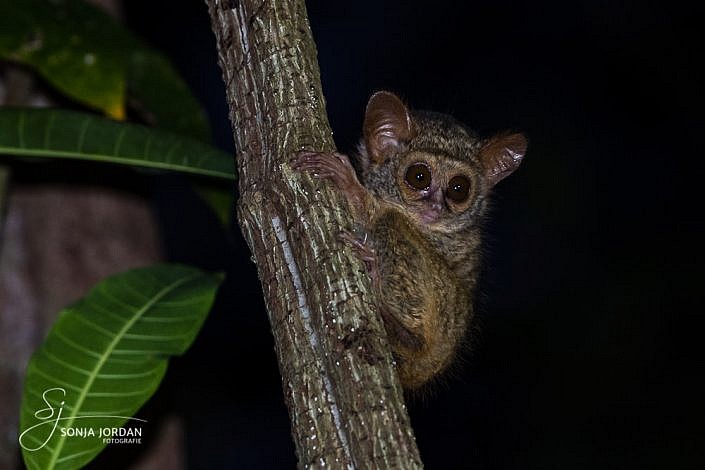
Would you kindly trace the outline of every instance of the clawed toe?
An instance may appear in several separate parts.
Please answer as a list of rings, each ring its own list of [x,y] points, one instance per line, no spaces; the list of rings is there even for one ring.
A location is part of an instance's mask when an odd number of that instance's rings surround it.
[[[348,244],[360,249],[364,248],[367,240],[367,236],[366,232],[362,238],[356,234],[350,231],[344,230],[339,233],[338,238],[342,241]]]
[[[367,271],[376,287],[377,285],[378,287],[380,278],[378,270],[376,254],[371,242],[368,237],[366,232],[361,235],[361,234],[345,230],[338,234],[339,241],[340,240],[351,247],[356,257],[362,261],[365,265]]]
[[[376,261],[374,249],[369,242],[367,232],[361,235],[347,230],[341,232],[338,237],[342,242],[350,246],[358,257],[359,258],[367,263],[370,263]]]

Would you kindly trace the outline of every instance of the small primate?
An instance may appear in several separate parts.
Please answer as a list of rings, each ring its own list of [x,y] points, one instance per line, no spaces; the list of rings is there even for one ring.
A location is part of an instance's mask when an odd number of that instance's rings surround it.
[[[398,97],[382,90],[371,97],[366,108],[362,139],[356,156],[359,176],[345,154],[302,151],[292,160],[293,168],[330,181],[343,192],[358,228],[341,234],[341,239],[352,247],[365,264],[372,281],[376,299],[398,367],[398,375],[403,386],[408,389],[418,388],[444,370],[451,362],[473,316],[473,298],[478,278],[481,254],[481,225],[487,209],[488,194],[494,186],[518,167],[526,151],[528,140],[520,133],[507,133],[484,139],[449,116],[432,112],[410,111]]]

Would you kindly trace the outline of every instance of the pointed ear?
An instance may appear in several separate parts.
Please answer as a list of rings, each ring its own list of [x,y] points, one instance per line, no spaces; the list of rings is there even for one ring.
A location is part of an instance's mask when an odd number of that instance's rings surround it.
[[[372,95],[367,105],[363,128],[364,141],[370,159],[375,163],[382,163],[387,155],[392,152],[403,143],[409,141],[412,137],[412,123],[410,115],[406,107],[400,99],[391,92],[381,91]]]
[[[480,154],[480,158],[485,171],[485,178],[491,187],[516,170],[521,162],[526,152],[528,143],[526,137],[519,133],[505,133],[493,137],[487,140],[481,149]]]

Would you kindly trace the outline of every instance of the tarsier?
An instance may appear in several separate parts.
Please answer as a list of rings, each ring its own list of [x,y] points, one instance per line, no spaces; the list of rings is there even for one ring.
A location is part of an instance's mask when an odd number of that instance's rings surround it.
[[[479,272],[481,253],[481,224],[487,209],[487,197],[492,187],[518,167],[526,151],[527,141],[521,133],[507,133],[483,139],[451,117],[443,114],[410,110],[393,93],[381,91],[373,95],[367,105],[361,143],[358,150],[359,179],[348,157],[340,153],[300,152],[292,161],[293,168],[330,181],[343,192],[358,228],[341,234],[341,240],[350,245],[365,264],[372,281],[377,303],[398,368],[399,379],[406,389],[418,388],[448,367],[464,338],[473,314],[473,298]]]

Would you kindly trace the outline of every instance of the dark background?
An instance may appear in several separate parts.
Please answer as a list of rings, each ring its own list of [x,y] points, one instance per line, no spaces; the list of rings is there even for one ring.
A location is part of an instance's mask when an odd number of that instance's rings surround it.
[[[485,135],[509,128],[526,132],[531,144],[521,169],[498,186],[488,230],[487,254],[474,345],[450,379],[408,404],[421,453],[427,468],[522,469],[566,469],[625,468],[684,469],[705,468],[705,422],[703,341],[702,264],[703,215],[699,193],[703,175],[702,114],[702,8],[667,2],[520,2],[366,1],[349,2],[309,1],[309,15],[318,50],[327,107],[338,147],[348,152],[358,139],[365,102],[373,90],[388,89],[402,95],[413,107],[450,113]],[[153,192],[170,259],[228,271],[228,280],[197,342],[185,357],[174,362],[157,402],[183,414],[187,423],[189,468],[293,468],[295,459],[273,348],[255,269],[237,228],[226,235],[180,177],[156,178]],[[232,151],[232,139],[208,15],[203,2],[139,1],[127,1],[128,25],[172,58],[210,114],[217,146]]]

